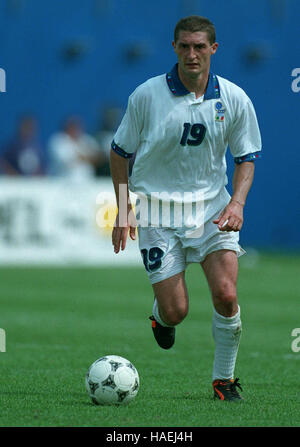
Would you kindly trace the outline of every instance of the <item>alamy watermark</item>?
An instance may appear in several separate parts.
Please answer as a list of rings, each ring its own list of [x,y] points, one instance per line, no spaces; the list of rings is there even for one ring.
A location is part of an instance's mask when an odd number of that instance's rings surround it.
[[[135,193],[137,197],[134,207],[134,211],[130,207],[131,203],[128,197],[128,188],[126,184],[119,184],[119,190],[118,227],[132,226],[170,228],[185,228],[186,237],[191,238],[198,238],[203,235],[204,227],[204,194],[201,192],[152,192],[149,196],[139,192]],[[114,220],[114,216],[110,216],[109,213],[113,213],[114,209],[107,209],[104,205],[108,202],[112,202],[114,195],[108,192],[103,192],[97,195],[96,203],[100,206],[95,219],[99,227],[106,226],[106,223]],[[103,217],[106,212],[106,218]]]
[[[0,68],[0,93],[5,93],[6,91],[6,73],[4,69]]]
[[[291,336],[293,337],[297,337],[292,341],[291,348],[294,353],[300,352],[300,328],[294,328],[292,331]]]
[[[0,352],[6,352],[6,334],[4,329],[0,328]]]
[[[291,76],[294,78],[291,85],[291,88],[294,93],[296,93],[300,92],[300,68],[294,68],[292,71]]]

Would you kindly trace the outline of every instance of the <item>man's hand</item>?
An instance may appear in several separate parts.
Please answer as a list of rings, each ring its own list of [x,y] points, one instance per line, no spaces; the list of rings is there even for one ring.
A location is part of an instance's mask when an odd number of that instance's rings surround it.
[[[128,231],[132,240],[136,240],[136,221],[134,213],[130,205],[128,208],[127,218],[125,222],[120,222],[119,214],[117,214],[112,233],[112,243],[114,247],[114,251],[116,254],[119,253],[121,247],[122,252],[125,249],[128,235]]]
[[[217,224],[220,231],[226,231],[228,232],[233,231],[237,232],[241,230],[243,223],[243,204],[239,202],[232,199],[229,203],[221,213],[217,219],[212,222]]]

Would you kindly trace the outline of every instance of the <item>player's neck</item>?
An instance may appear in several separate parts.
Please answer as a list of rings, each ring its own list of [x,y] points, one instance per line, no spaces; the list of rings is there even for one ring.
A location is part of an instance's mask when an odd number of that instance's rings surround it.
[[[209,70],[206,71],[201,73],[194,77],[195,76],[188,76],[185,74],[181,72],[180,68],[178,68],[178,74],[180,79],[183,84],[190,92],[194,92],[197,98],[201,97],[205,92],[207,87],[209,76]]]

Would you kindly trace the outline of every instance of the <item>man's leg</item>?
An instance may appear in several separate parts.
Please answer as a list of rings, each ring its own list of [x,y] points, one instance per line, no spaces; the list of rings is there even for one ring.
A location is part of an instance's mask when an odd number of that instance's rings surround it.
[[[180,323],[184,319],[188,312],[188,294],[185,279],[185,272],[181,272],[173,276],[162,281],[152,284],[153,289],[156,301],[155,305],[162,323],[168,326],[174,326]]]
[[[236,252],[229,250],[218,250],[207,255],[205,259],[201,264],[210,288],[214,307],[217,312],[225,317],[231,317],[237,313],[238,307],[236,287],[238,272],[238,262]]]
[[[183,271],[171,277],[156,283],[152,284],[155,297],[153,308],[153,316],[149,318],[152,320],[152,327],[155,338],[160,347],[167,349],[171,348],[173,346],[175,339],[175,326],[181,322],[184,319],[188,312],[188,295],[184,276],[185,272]]]
[[[185,270],[186,268],[185,251],[182,247],[180,237],[173,228],[142,227],[138,227],[139,237],[139,246],[150,283],[152,284],[155,298],[153,308],[153,314],[150,318],[152,321],[152,327],[156,340],[161,348],[168,349],[174,344],[175,336],[175,326],[181,322],[185,317],[188,311],[188,295],[185,280]]]
[[[234,386],[228,385],[228,381],[233,384],[234,371],[241,333],[241,328],[240,311],[237,299],[236,287],[238,271],[238,264],[236,252],[229,250],[220,250],[209,254],[201,264],[205,274],[211,291],[214,308],[213,323],[213,334],[215,342],[215,353],[213,369],[213,384],[221,383],[221,389],[224,382],[224,391],[218,392],[219,390],[214,387],[215,391],[222,400],[227,400],[225,393],[228,391],[229,400],[238,400],[240,398]],[[233,399],[230,399],[231,395],[233,390]]]

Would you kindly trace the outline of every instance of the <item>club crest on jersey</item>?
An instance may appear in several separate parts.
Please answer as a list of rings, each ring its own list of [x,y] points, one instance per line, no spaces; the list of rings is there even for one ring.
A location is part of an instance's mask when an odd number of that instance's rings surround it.
[[[217,101],[215,104],[216,113],[215,117],[215,121],[218,122],[224,122],[225,112],[226,110],[221,101]]]

